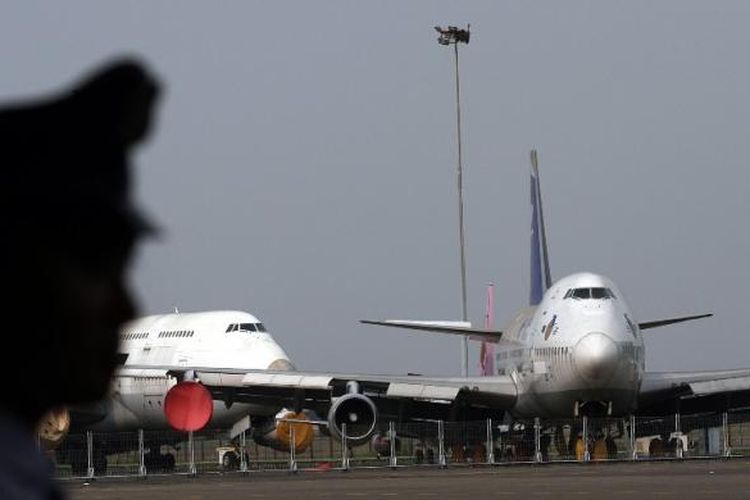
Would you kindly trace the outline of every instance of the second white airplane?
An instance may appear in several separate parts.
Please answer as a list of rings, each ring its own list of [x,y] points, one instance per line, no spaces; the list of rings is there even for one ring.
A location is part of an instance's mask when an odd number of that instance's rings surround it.
[[[49,441],[62,440],[68,432],[75,434],[85,430],[95,432],[93,465],[97,473],[103,473],[106,468],[106,455],[137,448],[137,442],[124,432],[146,429],[149,451],[146,455],[147,469],[169,469],[174,466],[174,455],[160,453],[161,445],[183,441],[183,436],[165,433],[173,424],[165,413],[168,393],[178,381],[160,366],[184,367],[196,365],[237,370],[255,370],[294,371],[294,365],[260,320],[245,311],[210,311],[205,312],[155,315],[135,319],[122,327],[120,335],[120,366],[114,376],[109,397],[97,405],[67,409],[68,413],[55,413],[55,420],[48,423],[47,436]],[[288,450],[290,446],[288,424],[277,420],[281,417],[308,420],[308,414],[283,409],[280,404],[257,399],[253,401],[235,402],[228,397],[202,409],[202,415],[191,415],[192,419],[210,420],[210,427],[227,430],[244,419],[246,423],[238,431],[252,428],[251,437],[259,444],[281,450]],[[58,444],[57,453],[60,460],[71,464],[76,475],[84,475],[88,464],[84,446],[72,441],[72,437]],[[308,447],[313,437],[313,426],[295,424],[295,449],[300,452]],[[176,412],[181,412],[177,401]],[[226,463],[229,468],[237,463]],[[238,458],[226,454],[226,458]]]

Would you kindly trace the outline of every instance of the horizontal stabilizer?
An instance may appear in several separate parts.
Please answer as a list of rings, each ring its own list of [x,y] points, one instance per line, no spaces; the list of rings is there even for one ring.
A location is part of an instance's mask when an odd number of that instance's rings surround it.
[[[684,317],[665,319],[661,320],[639,323],[638,327],[642,330],[660,327],[682,322],[705,318],[714,316],[711,314],[701,314],[703,315],[697,315]]]
[[[440,333],[466,336],[474,340],[497,343],[501,340],[503,331],[484,329],[478,329],[472,328],[470,322],[456,321],[418,321],[396,320],[372,321],[374,320],[360,320],[361,323],[366,324],[400,328]]]

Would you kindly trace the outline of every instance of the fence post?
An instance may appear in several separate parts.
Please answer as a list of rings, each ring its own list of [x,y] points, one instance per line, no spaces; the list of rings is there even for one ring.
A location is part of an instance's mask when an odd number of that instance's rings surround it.
[[[95,473],[93,463],[93,438],[92,431],[86,431],[87,445],[87,478],[93,478]]]
[[[731,447],[729,427],[728,420],[728,413],[723,411],[722,417],[722,421],[723,449],[725,457],[731,457]]]
[[[494,464],[494,449],[493,428],[492,419],[488,418],[486,422],[486,430],[487,434],[486,443],[486,462],[489,464]]]
[[[391,467],[397,467],[396,440],[395,422],[390,421],[388,435],[389,433],[389,440],[390,452],[389,463]]]
[[[683,443],[681,433],[681,424],[680,415],[679,411],[675,413],[675,448],[675,457],[679,459],[683,458]]]
[[[444,424],[443,420],[438,420],[438,434],[439,456],[439,463],[440,467],[447,467],[447,462],[445,450],[444,435]]]
[[[145,462],[145,452],[144,433],[143,429],[139,429],[138,432],[139,459],[139,476],[145,477],[147,473]]]
[[[297,472],[296,454],[295,432],[294,425],[290,422],[289,429],[289,447],[290,445],[289,454],[289,472],[293,473]]]
[[[636,419],[635,415],[630,415],[630,423],[629,442],[631,454],[631,460],[636,461],[638,457],[636,446]]]
[[[189,453],[189,474],[195,476],[197,473],[195,462],[194,449],[194,440],[193,431],[189,431],[188,435]]]
[[[585,414],[582,418],[583,443],[584,445],[584,458],[585,463],[590,461],[590,455],[588,437],[588,419]]]
[[[534,417],[534,428],[535,448],[535,452],[534,459],[536,463],[541,463],[543,460],[541,449],[541,430],[540,421],[539,417]]]
[[[350,462],[348,452],[347,434],[346,423],[342,423],[341,441],[342,451],[342,469],[347,472],[350,468]]]
[[[240,472],[247,472],[248,468],[247,460],[246,441],[246,431],[242,431],[240,435]]]

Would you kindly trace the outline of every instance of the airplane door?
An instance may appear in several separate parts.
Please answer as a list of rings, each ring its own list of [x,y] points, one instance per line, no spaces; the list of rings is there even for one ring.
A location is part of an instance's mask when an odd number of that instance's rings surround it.
[[[164,394],[143,394],[143,407],[144,411],[148,412],[157,411],[162,411],[163,406]]]
[[[166,377],[153,377],[146,381],[142,397],[142,409],[144,420],[147,424],[154,424],[163,422],[164,418],[164,402],[165,396],[170,386],[170,380]]]

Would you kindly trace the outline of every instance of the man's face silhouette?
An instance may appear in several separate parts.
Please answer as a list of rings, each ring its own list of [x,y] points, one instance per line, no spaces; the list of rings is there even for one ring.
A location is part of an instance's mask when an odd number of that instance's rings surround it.
[[[92,402],[105,397],[116,365],[120,327],[136,313],[126,282],[126,274],[135,242],[150,229],[130,201],[130,150],[148,134],[151,112],[159,87],[139,61],[122,59],[103,65],[57,95],[34,102],[10,104],[0,109],[0,230],[6,238],[0,248],[0,283],[11,295],[5,304],[7,334],[15,339],[8,372],[22,378],[0,401],[0,407],[32,422],[46,410],[59,406]]]
[[[65,340],[61,347],[63,354],[61,358],[63,373],[67,373],[65,400],[70,403],[85,402],[102,398],[106,394],[116,363],[116,356],[119,343],[119,330],[123,323],[133,318],[135,310],[126,282],[126,273],[132,250],[133,242],[131,238],[119,238],[117,242],[104,242],[99,257],[83,259],[80,255],[74,256],[63,255],[56,263],[59,276],[57,280],[61,319],[61,335]]]

